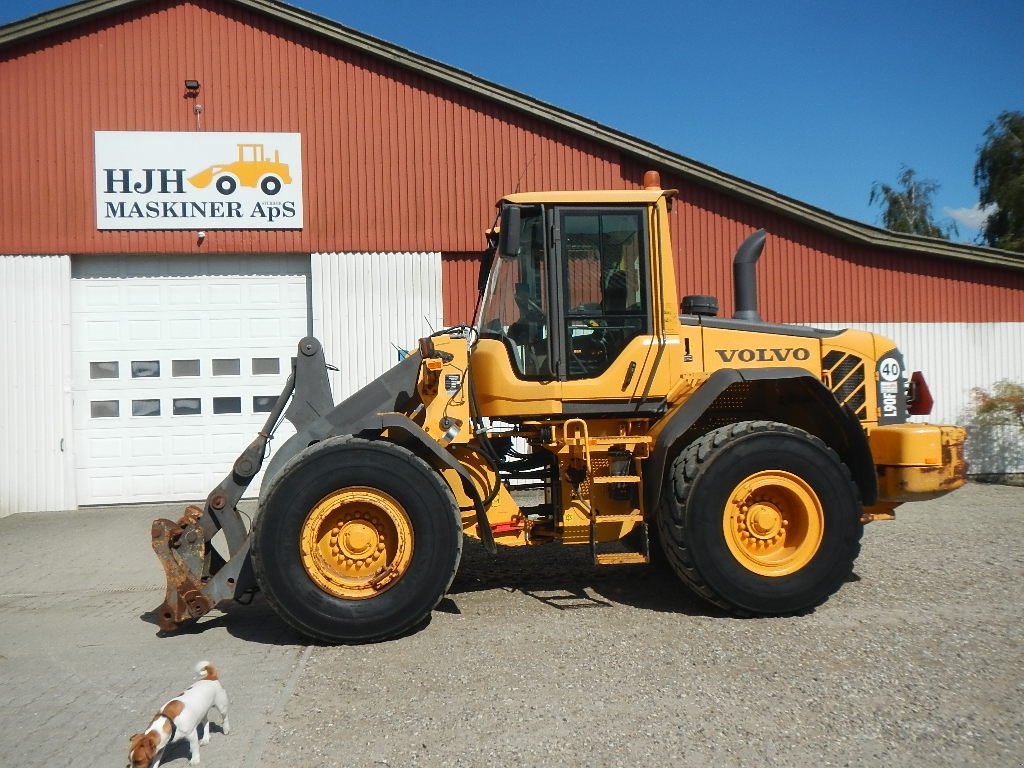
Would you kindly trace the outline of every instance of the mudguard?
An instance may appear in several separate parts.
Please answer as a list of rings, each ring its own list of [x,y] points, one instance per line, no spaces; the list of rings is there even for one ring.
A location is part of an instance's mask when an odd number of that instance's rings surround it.
[[[787,386],[794,387],[817,404],[813,415],[828,426],[825,442],[834,448],[849,468],[860,491],[862,504],[867,507],[875,503],[878,493],[873,461],[867,439],[856,418],[843,409],[829,390],[812,374],[804,369],[787,367],[755,369],[721,369],[713,373],[688,400],[667,417],[667,422],[660,430],[645,469],[645,509],[654,510],[659,502],[665,478],[666,466],[679,441],[730,386],[745,382],[785,381]],[[798,427],[807,428],[802,424],[793,424]]]

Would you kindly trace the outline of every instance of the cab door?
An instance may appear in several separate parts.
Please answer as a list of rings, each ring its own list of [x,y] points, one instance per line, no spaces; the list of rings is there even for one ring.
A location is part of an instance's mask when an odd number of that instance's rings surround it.
[[[552,248],[554,256],[552,293],[553,315],[560,319],[552,333],[551,345],[556,377],[561,381],[564,413],[621,415],[640,414],[657,406],[664,394],[649,391],[650,374],[661,348],[652,337],[649,206],[610,207],[568,206],[554,209],[552,219]]]
[[[504,246],[497,249],[485,284],[476,323],[477,335],[471,357],[473,392],[481,415],[514,421],[525,418],[544,418],[561,414],[561,384],[555,372],[552,323],[556,316],[552,301],[552,252],[548,242],[551,229],[551,210],[540,205],[516,206],[505,205],[502,216]]]

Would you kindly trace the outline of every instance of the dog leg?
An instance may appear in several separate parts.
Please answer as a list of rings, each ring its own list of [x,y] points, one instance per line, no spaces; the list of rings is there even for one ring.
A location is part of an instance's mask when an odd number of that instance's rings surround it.
[[[148,768],[160,768],[161,760],[165,750],[165,748],[159,748],[154,755],[153,759]]]
[[[230,734],[230,727],[228,719],[228,709],[229,701],[225,692],[221,691],[216,697],[214,706],[217,708],[221,715],[222,723],[222,730],[225,735]]]
[[[210,724],[208,718],[204,717],[202,721],[198,724],[197,728],[200,737],[199,744],[202,745],[207,745],[210,740]]]
[[[189,764],[194,765],[200,763],[199,742],[198,734],[196,729],[194,729],[186,735],[190,749],[190,755]]]

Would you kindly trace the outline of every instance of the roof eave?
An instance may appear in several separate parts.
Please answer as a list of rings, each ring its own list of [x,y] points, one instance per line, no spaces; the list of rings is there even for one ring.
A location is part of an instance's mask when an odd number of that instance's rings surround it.
[[[28,41],[38,36],[54,32],[103,15],[108,15],[149,0],[83,0],[31,16],[25,19],[0,27],[0,50],[11,45]]]

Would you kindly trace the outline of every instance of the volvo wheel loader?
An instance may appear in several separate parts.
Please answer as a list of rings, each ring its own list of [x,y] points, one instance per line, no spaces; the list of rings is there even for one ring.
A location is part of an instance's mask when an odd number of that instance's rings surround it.
[[[826,600],[848,577],[858,554],[864,523],[893,517],[898,504],[942,495],[964,484],[963,429],[908,421],[909,415],[930,413],[930,396],[921,374],[908,375],[900,352],[889,339],[856,330],[834,331],[765,322],[758,313],[754,271],[766,237],[762,229],[741,244],[734,261],[735,314],[719,318],[716,298],[691,294],[678,301],[668,221],[673,195],[652,171],[641,190],[510,194],[502,199],[484,258],[476,324],[432,334],[397,366],[335,406],[321,346],[313,337],[300,341],[289,380],[262,430],[201,508],[190,506],[180,520],[155,520],[152,544],[168,575],[166,601],[156,610],[162,630],[171,631],[227,600],[245,601],[260,591],[284,621],[305,635],[327,642],[371,642],[400,635],[422,623],[445,594],[459,566],[464,535],[480,540],[487,549],[567,545],[589,547],[596,565],[648,562],[656,546],[681,583],[717,606],[741,616],[802,613]],[[235,506],[264,462],[268,441],[283,418],[297,431],[271,454],[251,524]],[[227,560],[210,541],[223,530]],[[523,489],[533,489],[533,504],[523,504]]]

